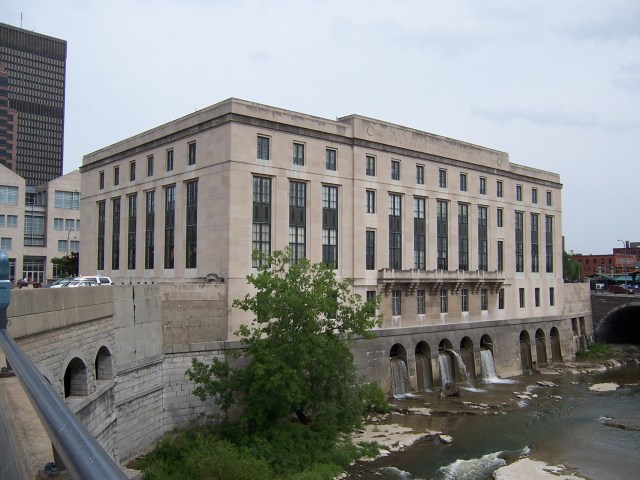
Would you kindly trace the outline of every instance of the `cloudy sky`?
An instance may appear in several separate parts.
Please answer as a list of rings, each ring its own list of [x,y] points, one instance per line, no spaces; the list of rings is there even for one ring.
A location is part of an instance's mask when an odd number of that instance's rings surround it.
[[[583,253],[608,253],[623,240],[640,241],[640,2],[636,0],[452,0],[444,1],[417,0],[0,0],[0,21],[63,39],[68,42],[64,173],[77,169],[85,154],[232,96],[331,119],[355,113],[508,152],[512,162],[559,173],[563,184],[563,229],[567,249]]]

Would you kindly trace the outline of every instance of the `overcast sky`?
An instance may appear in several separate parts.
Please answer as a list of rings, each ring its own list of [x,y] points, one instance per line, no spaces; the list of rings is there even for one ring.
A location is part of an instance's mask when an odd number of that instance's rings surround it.
[[[563,229],[567,250],[583,253],[609,253],[624,240],[640,240],[640,0],[453,0],[443,1],[393,0],[0,0],[0,21],[68,41],[64,172],[70,172],[80,166],[83,155],[227,98],[235,97],[331,119],[355,113],[508,152],[511,162],[559,173],[563,184]]]

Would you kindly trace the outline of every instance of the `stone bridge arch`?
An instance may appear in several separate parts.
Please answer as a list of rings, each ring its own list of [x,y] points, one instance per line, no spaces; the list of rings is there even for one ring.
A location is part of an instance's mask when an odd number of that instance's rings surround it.
[[[597,340],[608,343],[629,343],[640,344],[640,329],[637,324],[640,320],[640,299],[629,299],[625,302],[614,307],[602,316],[597,322],[595,326],[595,336]]]

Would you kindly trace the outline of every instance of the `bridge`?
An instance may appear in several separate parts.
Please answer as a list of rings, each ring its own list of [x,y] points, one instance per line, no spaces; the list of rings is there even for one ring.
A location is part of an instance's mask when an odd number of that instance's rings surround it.
[[[591,298],[593,325],[595,338],[600,341],[610,343],[629,343],[640,344],[640,295],[634,294],[592,293]]]

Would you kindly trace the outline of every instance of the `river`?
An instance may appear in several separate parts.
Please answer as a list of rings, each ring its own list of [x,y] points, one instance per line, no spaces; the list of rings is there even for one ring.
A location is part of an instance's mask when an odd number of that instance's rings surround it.
[[[402,409],[430,408],[432,415],[391,415],[384,421],[412,428],[414,432],[437,430],[451,436],[454,443],[447,444],[434,437],[421,440],[404,450],[371,462],[356,465],[346,478],[374,479],[474,480],[491,479],[495,470],[522,457],[528,457],[554,465],[562,464],[566,471],[591,480],[640,479],[640,366],[633,365],[596,373],[537,374],[514,378],[514,384],[476,383],[475,391],[462,389],[461,396],[441,399],[434,392],[395,400],[394,405]],[[619,386],[616,390],[599,392],[588,389],[592,384],[613,383]],[[552,382],[557,386],[539,386],[538,381]],[[519,399],[513,392],[521,392]]]

